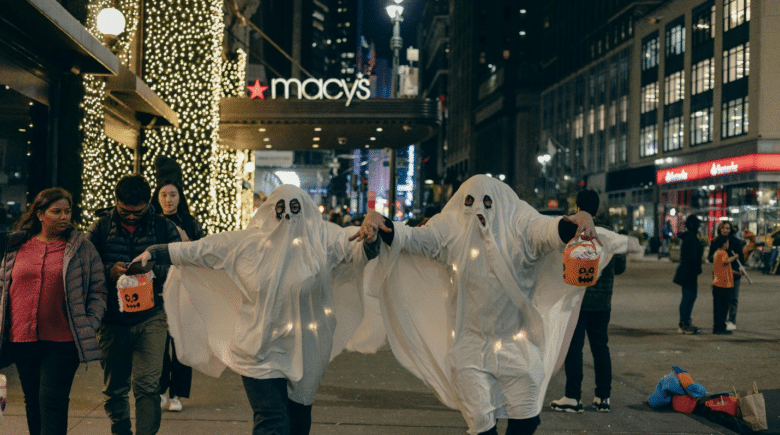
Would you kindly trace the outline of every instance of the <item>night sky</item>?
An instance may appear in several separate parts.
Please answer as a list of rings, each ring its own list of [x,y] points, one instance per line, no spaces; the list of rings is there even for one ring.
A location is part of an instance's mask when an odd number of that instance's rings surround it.
[[[375,44],[378,58],[384,58],[391,62],[392,54],[389,41],[392,36],[393,26],[385,8],[393,0],[364,0],[363,34],[369,42],[373,40]],[[403,45],[400,51],[401,65],[406,64],[406,49],[410,46],[417,48],[417,33],[419,22],[419,17],[422,12],[422,7],[425,0],[404,0],[401,4],[404,8],[402,16],[404,20],[401,24],[401,36],[403,40]]]

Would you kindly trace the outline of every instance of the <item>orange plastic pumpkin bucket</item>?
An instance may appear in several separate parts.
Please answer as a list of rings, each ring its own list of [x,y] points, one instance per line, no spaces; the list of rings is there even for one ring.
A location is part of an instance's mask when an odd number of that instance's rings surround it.
[[[563,278],[565,283],[575,286],[591,286],[595,284],[598,273],[598,268],[600,257],[593,241],[582,241],[576,238],[568,244],[563,253]],[[572,256],[576,248],[582,245],[589,245],[592,249],[592,254],[586,258],[576,258]]]

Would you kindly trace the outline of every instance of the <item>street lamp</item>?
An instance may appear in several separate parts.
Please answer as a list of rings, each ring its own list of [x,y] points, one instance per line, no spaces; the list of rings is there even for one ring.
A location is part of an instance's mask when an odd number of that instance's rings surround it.
[[[399,62],[400,50],[403,44],[400,34],[400,24],[403,20],[402,13],[404,7],[400,5],[404,0],[394,0],[385,8],[393,24],[393,35],[390,41],[390,46],[393,51],[393,56],[391,80],[391,98],[396,98],[399,90]],[[391,148],[389,151],[389,199],[388,209],[391,220],[395,215],[396,191],[396,154],[395,150]]]
[[[126,24],[125,16],[119,10],[113,7],[103,9],[99,12],[96,18],[96,25],[98,29],[104,36],[104,41],[109,48],[113,50],[114,44],[116,44],[119,35],[124,32]]]

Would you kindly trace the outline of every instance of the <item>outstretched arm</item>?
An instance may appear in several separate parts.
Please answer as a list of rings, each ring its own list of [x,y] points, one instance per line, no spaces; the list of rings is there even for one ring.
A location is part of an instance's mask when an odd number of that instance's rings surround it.
[[[563,242],[567,243],[573,238],[578,237],[585,241],[594,240],[601,245],[592,216],[587,212],[580,210],[576,214],[569,216],[563,216],[563,221],[561,225],[559,225],[559,233]],[[565,222],[576,225],[573,235],[572,234],[570,224],[567,229]],[[566,237],[571,235],[568,239]]]

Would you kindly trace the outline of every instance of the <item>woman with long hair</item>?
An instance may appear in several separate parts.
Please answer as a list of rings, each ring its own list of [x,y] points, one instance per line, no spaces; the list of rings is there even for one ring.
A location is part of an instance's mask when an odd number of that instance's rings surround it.
[[[30,435],[67,433],[69,396],[75,374],[80,362],[87,362],[100,359],[102,355],[96,337],[106,306],[105,271],[98,252],[85,234],[74,229],[72,222],[72,197],[65,189],[55,187],[41,191],[18,222],[14,232],[8,236],[7,249],[2,261],[0,280],[0,362],[16,364],[25,400],[26,414]]]
[[[162,215],[174,222],[179,229],[183,241],[197,240],[205,236],[200,224],[191,214],[181,183],[173,179],[164,179],[159,181],[156,189],[152,197],[151,203],[157,213]],[[176,357],[176,352],[170,335],[168,335],[164,357],[162,375],[160,381],[161,407],[168,406],[168,412],[180,412],[183,407],[180,398],[189,398],[192,378],[192,369],[188,366],[181,364]],[[170,403],[166,394],[166,390],[170,395]]]

